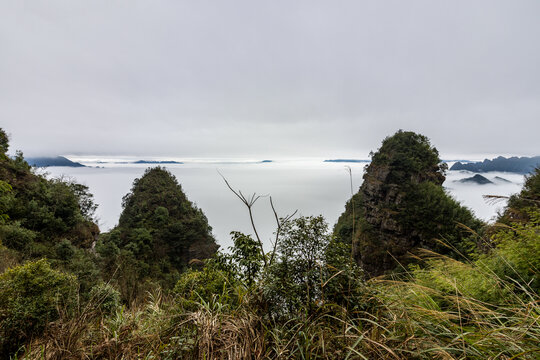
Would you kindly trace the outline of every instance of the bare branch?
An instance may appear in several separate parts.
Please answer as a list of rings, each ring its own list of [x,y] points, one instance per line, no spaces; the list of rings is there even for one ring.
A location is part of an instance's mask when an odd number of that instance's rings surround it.
[[[498,201],[507,200],[511,198],[509,196],[491,195],[483,195],[483,197],[488,203],[492,202],[494,203]],[[518,198],[521,200],[532,202],[535,203],[540,203],[540,200],[536,199],[529,198],[521,196]]]
[[[508,196],[492,195],[485,195],[481,196],[483,197],[487,204],[495,204],[502,201],[510,199],[509,198]]]
[[[218,172],[223,179],[230,190],[245,204],[248,209],[250,219],[252,227],[259,245],[261,253],[263,257],[265,268],[268,266],[267,261],[262,242],[259,235],[255,225],[253,216],[252,207],[255,203],[261,196],[257,196],[254,192],[249,201],[245,196],[244,196],[240,190],[235,191],[223,175],[218,170]]]
[[[218,171],[219,174],[225,182],[228,187],[245,205],[248,205],[248,203],[245,198],[242,194],[235,191],[231,186],[225,177]]]
[[[252,207],[253,203],[251,203],[248,207],[249,214],[251,223],[256,237],[259,243],[259,244],[265,265],[265,267],[267,266],[267,262],[266,257],[263,246],[262,242],[259,236],[255,225],[252,211]]]
[[[269,264],[271,265],[273,262],[276,252],[282,225],[291,219],[296,214],[298,210],[296,210],[290,215],[288,215],[280,220],[275,209],[272,199],[271,195],[270,197],[270,201],[271,207],[273,211],[277,225],[276,235],[274,245],[273,243],[273,248]]]

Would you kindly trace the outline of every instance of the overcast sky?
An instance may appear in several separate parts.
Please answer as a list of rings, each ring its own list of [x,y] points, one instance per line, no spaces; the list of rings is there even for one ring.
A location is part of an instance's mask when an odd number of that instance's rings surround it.
[[[22,1],[0,0],[0,124],[11,136],[12,149],[20,149],[27,155],[79,154],[196,157],[345,157],[367,158],[369,151],[378,148],[382,139],[400,128],[425,133],[442,154],[505,154],[540,155],[540,1],[402,1],[316,1],[312,0],[224,1],[153,1]]]

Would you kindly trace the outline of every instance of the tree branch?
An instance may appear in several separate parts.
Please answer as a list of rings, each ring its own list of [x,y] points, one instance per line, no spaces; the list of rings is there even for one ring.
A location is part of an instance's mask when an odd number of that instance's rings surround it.
[[[225,182],[228,187],[244,204],[248,209],[250,219],[252,227],[259,245],[263,257],[265,268],[269,265],[268,264],[264,250],[263,245],[255,225],[253,216],[252,207],[255,203],[261,196],[257,196],[254,192],[249,200],[244,196],[240,190],[235,191],[224,176],[218,170],[218,172]],[[266,196],[268,195],[263,195]]]
[[[277,248],[279,237],[283,223],[287,222],[288,221],[296,214],[298,210],[296,210],[290,215],[288,215],[280,220],[273,204],[272,198],[270,195],[270,201],[271,207],[273,211],[277,225],[276,236],[271,256],[269,263],[270,266],[273,262]]]

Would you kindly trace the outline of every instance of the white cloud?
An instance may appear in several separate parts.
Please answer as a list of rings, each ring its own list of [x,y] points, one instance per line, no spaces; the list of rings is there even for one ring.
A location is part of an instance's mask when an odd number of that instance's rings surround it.
[[[459,1],[364,1],[297,1],[254,2],[250,1],[90,1],[7,2],[0,4],[0,125],[12,134],[12,146],[30,154],[87,153],[213,156],[259,154],[267,156],[289,155],[364,154],[378,147],[382,138],[401,128],[425,133],[442,152],[538,154],[540,80],[539,3],[535,1],[487,1]]]

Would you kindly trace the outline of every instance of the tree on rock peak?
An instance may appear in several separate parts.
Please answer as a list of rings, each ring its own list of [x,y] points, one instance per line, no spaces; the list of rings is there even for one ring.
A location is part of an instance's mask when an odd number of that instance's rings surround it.
[[[124,196],[122,203],[123,210],[117,227],[103,237],[98,251],[111,263],[109,267],[113,273],[115,264],[119,263],[131,268],[135,272],[129,284],[120,285],[125,295],[130,298],[136,295],[136,289],[141,279],[145,278],[162,279],[161,285],[167,288],[172,287],[180,271],[184,269],[192,259],[205,259],[214,254],[218,247],[211,233],[211,228],[204,213],[188,200],[176,178],[167,170],[161,167],[147,168],[142,177],[135,180],[130,193]],[[111,253],[117,257],[110,257]]]
[[[474,217],[472,213],[447,194],[441,185],[445,179],[446,164],[441,163],[437,149],[431,145],[427,137],[413,132],[399,130],[392,136],[385,138],[379,150],[371,154],[372,162],[367,166],[359,192],[354,197],[354,210],[351,202],[347,203],[346,210],[338,220],[334,230],[336,237],[343,242],[351,243],[353,254],[356,260],[369,275],[376,276],[392,270],[401,264],[406,266],[412,259],[411,253],[421,248],[425,248],[443,254],[468,253],[470,246],[474,246],[468,238],[470,234],[458,226],[458,222],[476,230],[481,228],[482,223]]]

